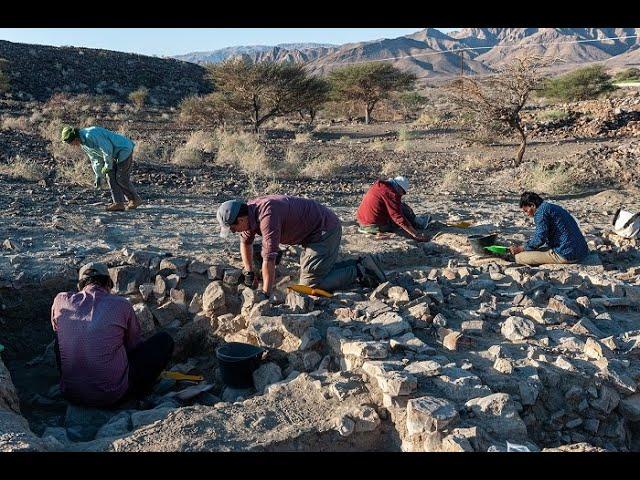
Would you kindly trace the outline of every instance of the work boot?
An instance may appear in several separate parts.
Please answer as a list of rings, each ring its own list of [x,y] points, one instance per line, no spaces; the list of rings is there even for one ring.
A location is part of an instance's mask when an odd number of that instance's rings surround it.
[[[143,203],[141,199],[136,199],[134,200],[130,200],[127,204],[126,209],[127,207],[127,210],[135,209]]]
[[[126,209],[125,208],[124,204],[120,203],[114,203],[110,204],[104,209],[109,212],[119,211],[123,211]]]
[[[375,258],[371,255],[367,255],[358,259],[358,265],[359,269],[362,273],[361,281],[366,287],[374,288],[387,280],[386,276]]]

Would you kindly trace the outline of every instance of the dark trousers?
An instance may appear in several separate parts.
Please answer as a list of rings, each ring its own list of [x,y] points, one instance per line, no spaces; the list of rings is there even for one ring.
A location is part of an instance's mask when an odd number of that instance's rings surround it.
[[[165,369],[171,358],[174,347],[174,342],[171,336],[165,332],[159,332],[140,344],[128,354],[129,366],[129,387],[125,397],[132,398],[140,398],[150,393],[161,372]]]
[[[128,353],[129,371],[128,380],[129,386],[125,395],[118,403],[128,400],[143,397],[150,393],[161,372],[165,369],[171,358],[174,347],[174,342],[171,336],[165,332],[159,332],[148,339],[142,342],[135,348]],[[54,347],[58,369],[61,376],[61,362],[58,338],[56,332]]]
[[[135,189],[130,179],[131,170],[133,163],[132,155],[121,163],[114,162],[112,171],[107,174],[107,179],[112,195],[113,202],[122,204],[125,200],[134,201],[140,201],[140,198]]]

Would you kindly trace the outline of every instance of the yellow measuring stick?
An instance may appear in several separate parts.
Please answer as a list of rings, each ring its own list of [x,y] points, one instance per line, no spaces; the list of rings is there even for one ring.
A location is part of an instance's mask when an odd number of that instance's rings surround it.
[[[205,377],[198,375],[189,375],[174,371],[164,371],[161,373],[161,377],[167,379],[172,379],[177,381],[184,380],[193,381],[197,382],[202,381]]]
[[[321,289],[314,288],[304,285],[292,285],[288,287],[288,289],[301,293],[309,295],[320,296],[330,298],[332,297],[332,293],[326,291]]]
[[[473,222],[469,221],[461,221],[459,222],[447,224],[447,226],[451,227],[460,228],[468,228],[473,225]]]

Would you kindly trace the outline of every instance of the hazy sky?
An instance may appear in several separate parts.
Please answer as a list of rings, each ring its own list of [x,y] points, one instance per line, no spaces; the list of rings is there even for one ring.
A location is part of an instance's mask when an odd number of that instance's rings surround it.
[[[60,46],[71,46],[95,48],[162,56],[176,55],[197,51],[214,50],[230,46],[251,45],[274,45],[282,43],[295,43],[308,42],[337,44],[397,37],[413,33],[425,27],[414,28],[177,28],[173,29],[159,28],[0,28],[0,39],[14,42]],[[457,30],[453,28],[442,28],[438,30],[447,31]]]

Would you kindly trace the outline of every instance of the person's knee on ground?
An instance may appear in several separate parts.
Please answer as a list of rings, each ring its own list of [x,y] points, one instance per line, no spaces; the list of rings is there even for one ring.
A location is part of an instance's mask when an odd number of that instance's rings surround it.
[[[161,373],[167,366],[173,354],[175,343],[172,337],[166,332],[158,332],[143,342],[129,354],[129,361],[130,371],[129,378],[130,386],[125,398],[133,398],[138,399],[147,395],[151,392]]]

